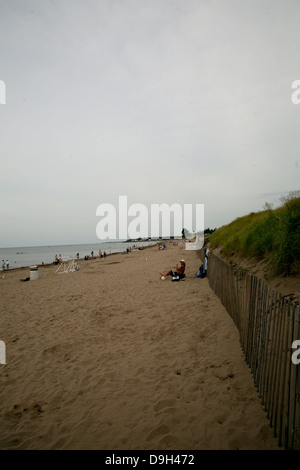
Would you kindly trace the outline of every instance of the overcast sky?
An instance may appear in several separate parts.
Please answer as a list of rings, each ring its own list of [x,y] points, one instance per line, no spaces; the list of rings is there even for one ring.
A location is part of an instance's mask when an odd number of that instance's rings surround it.
[[[0,79],[6,84],[6,104],[0,104],[0,201],[0,247],[82,243],[96,242],[97,207],[104,202],[118,206],[118,196],[127,195],[129,204],[175,203],[205,204],[205,227],[219,227],[243,215],[262,210],[265,202],[280,205],[279,197],[299,188],[300,174],[299,140],[300,106],[292,103],[292,82],[300,78],[300,0],[0,0]]]

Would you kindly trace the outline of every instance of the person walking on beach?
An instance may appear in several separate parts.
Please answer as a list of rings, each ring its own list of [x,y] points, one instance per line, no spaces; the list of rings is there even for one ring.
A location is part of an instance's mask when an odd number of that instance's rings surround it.
[[[165,274],[160,273],[161,277],[166,277],[170,275],[170,276],[174,277],[179,276],[179,278],[183,278],[184,276],[185,269],[186,265],[185,261],[183,259],[181,260],[180,261],[180,265],[179,267],[177,263],[176,266],[176,271],[174,271],[171,269]]]

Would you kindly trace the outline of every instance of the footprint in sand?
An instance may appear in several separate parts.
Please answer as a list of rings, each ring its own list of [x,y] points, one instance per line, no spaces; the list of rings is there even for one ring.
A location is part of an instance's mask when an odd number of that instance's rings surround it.
[[[158,401],[155,405],[154,408],[155,411],[160,411],[164,409],[166,411],[170,410],[174,410],[174,400],[166,399]]]
[[[156,439],[166,436],[170,431],[168,427],[166,425],[162,424],[163,425],[160,425],[151,431],[146,437],[146,441],[150,441]]]
[[[12,408],[12,409],[5,413],[5,418],[11,421],[16,421],[20,420],[23,416],[24,415],[29,413],[30,414],[32,419],[41,416],[43,412],[44,414],[45,408],[45,407],[47,403],[46,402],[42,404],[38,403],[34,403],[28,406],[27,406],[23,404],[14,404]]]

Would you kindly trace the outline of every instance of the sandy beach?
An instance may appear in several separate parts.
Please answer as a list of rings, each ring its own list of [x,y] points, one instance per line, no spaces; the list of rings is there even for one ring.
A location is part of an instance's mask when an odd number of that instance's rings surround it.
[[[165,250],[158,250],[156,246],[124,255],[119,253],[100,260],[80,261],[80,271],[66,274],[57,274],[55,266],[39,267],[39,279],[23,282],[19,280],[29,276],[29,267],[1,273],[0,284],[1,300],[0,339],[6,343],[6,365],[0,365],[0,449],[92,449],[145,450],[278,449],[240,346],[238,331],[227,312],[209,286],[208,279],[199,279],[194,277],[201,263],[196,251],[185,251],[184,245],[175,246],[169,241]],[[179,282],[161,281],[159,273],[175,267],[182,257],[186,262],[186,279]]]

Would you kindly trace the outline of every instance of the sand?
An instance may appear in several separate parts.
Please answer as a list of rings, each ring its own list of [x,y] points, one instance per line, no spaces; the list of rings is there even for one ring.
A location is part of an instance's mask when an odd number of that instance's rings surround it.
[[[55,266],[39,267],[39,279],[19,282],[30,274],[28,268],[1,273],[0,280],[1,304],[0,337],[6,344],[6,365],[0,365],[0,449],[198,450],[221,449],[278,449],[240,346],[238,331],[227,312],[209,286],[209,280],[194,278],[201,262],[196,251],[185,251],[184,245],[176,246],[169,242],[166,250],[159,251],[156,246],[125,255],[119,254],[100,259],[79,262],[81,270],[67,274],[57,274]],[[187,261],[186,280],[178,282],[160,279],[159,273],[174,267],[182,257]]]

